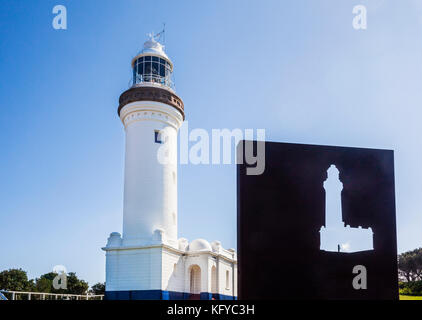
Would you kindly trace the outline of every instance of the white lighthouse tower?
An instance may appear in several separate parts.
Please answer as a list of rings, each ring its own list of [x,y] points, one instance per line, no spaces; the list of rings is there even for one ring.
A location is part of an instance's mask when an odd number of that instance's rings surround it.
[[[122,94],[120,98],[118,112],[126,132],[123,229],[123,245],[148,245],[156,242],[165,243],[177,248],[177,133],[184,119],[183,102],[174,92],[171,80],[173,65],[171,61],[164,52],[161,44],[152,37],[144,45],[143,51],[132,60],[133,74],[133,87]],[[166,157],[159,161],[159,156]],[[161,146],[165,142],[167,146]]]
[[[234,250],[224,250],[217,240],[211,244],[200,238],[189,243],[185,238],[178,239],[177,224],[177,133],[184,120],[184,106],[181,98],[176,95],[171,79],[173,64],[164,51],[162,45],[152,36],[144,44],[143,50],[132,59],[133,79],[131,88],[121,94],[119,101],[118,114],[124,126],[126,136],[124,184],[123,234],[112,232],[104,249],[106,253],[106,299],[188,299],[194,296],[204,299],[232,299],[236,296],[237,276],[237,264]]]

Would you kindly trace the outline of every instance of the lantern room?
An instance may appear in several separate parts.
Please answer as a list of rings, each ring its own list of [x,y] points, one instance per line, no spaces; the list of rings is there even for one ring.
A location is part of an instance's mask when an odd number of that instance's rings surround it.
[[[144,44],[143,50],[132,60],[133,76],[132,86],[155,85],[164,87],[173,90],[174,86],[171,79],[172,77],[173,65],[171,61],[167,56],[163,50],[164,46],[156,40],[153,35]]]

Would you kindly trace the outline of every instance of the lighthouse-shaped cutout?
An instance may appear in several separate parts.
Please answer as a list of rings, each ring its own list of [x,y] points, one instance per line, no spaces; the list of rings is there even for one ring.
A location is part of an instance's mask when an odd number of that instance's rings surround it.
[[[339,172],[335,165],[331,165],[327,172],[327,179],[324,183],[324,187],[326,195],[325,226],[322,226],[320,230],[320,249],[325,251],[342,252],[356,252],[369,250],[373,250],[373,233],[371,228],[351,228],[348,224],[346,227],[342,217],[342,209],[341,196],[343,185],[339,178]]]

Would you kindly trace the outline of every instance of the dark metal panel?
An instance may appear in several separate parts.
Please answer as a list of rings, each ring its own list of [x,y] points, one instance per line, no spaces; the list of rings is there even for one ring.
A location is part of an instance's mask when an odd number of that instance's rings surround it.
[[[394,171],[394,151],[386,150],[310,145],[267,142],[265,145],[266,165],[263,175],[246,175],[246,164],[237,164],[238,244],[239,299],[398,299],[397,258]],[[351,253],[343,253],[320,251],[319,230],[325,222],[325,193],[323,183],[327,176],[327,169],[332,163],[340,170],[340,179],[343,183],[342,200],[343,221],[353,227],[371,227],[374,233],[374,250]],[[361,264],[367,268],[368,276],[368,289],[355,290],[352,285],[352,280],[356,275],[352,273],[353,266]]]

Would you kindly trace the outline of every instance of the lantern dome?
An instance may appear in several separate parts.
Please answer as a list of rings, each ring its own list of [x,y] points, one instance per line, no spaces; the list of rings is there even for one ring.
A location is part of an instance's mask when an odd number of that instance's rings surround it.
[[[157,42],[154,38],[151,38],[144,43],[143,49],[141,52],[141,54],[151,54],[158,55],[168,60],[170,60],[164,51],[164,47],[161,43]]]

